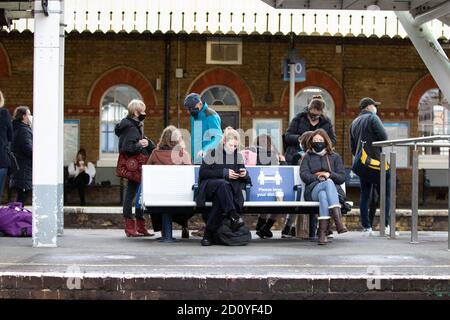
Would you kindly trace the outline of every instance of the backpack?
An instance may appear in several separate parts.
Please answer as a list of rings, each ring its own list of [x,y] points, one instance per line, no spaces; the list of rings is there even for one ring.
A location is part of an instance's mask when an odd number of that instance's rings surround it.
[[[229,218],[224,218],[222,225],[218,228],[214,234],[214,239],[213,239],[216,244],[221,244],[231,246],[240,246],[247,245],[251,240],[251,234],[249,229],[245,225],[239,228],[237,231],[233,232],[231,228],[231,222]]]
[[[24,208],[22,203],[18,202],[12,202],[1,208],[0,209],[0,233],[2,233],[6,236],[17,237],[32,237],[32,212]]]

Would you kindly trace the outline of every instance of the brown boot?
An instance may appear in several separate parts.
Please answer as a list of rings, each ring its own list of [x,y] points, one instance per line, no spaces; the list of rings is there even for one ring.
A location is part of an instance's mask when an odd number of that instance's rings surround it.
[[[147,229],[146,228],[146,221],[141,219],[137,219],[136,222],[136,231],[143,236],[153,236],[154,234],[149,233]]]
[[[339,207],[335,207],[331,209],[330,210],[330,214],[334,221],[335,221],[336,229],[339,234],[344,233],[348,231],[345,225],[342,223],[341,218],[341,208]]]
[[[127,219],[127,217],[124,221],[125,232],[127,237],[137,237],[141,236],[136,230],[136,221],[133,219]]]
[[[319,219],[319,245],[324,245],[328,242],[327,237],[327,232],[330,219]]]

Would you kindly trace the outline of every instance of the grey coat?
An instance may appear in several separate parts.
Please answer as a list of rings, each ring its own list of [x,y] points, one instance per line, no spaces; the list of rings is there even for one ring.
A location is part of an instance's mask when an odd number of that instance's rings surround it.
[[[330,179],[334,182],[337,187],[338,192],[341,184],[345,183],[345,171],[343,163],[341,158],[338,153],[327,154],[323,156],[318,155],[310,151],[309,150],[301,162],[300,172],[300,176],[305,185],[304,198],[307,202],[312,200],[311,194],[313,189],[320,181],[315,175],[316,172],[323,171],[330,172]],[[328,164],[327,157],[328,157],[331,169]]]

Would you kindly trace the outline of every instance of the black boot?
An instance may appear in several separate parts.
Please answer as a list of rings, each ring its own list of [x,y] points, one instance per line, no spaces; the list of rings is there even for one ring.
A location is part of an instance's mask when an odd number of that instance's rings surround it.
[[[292,237],[290,233],[291,229],[291,227],[287,225],[286,224],[281,233],[281,237],[284,238],[290,238]]]
[[[266,223],[261,227],[262,228],[255,233],[261,238],[270,238],[274,236],[270,230],[273,225],[275,222],[276,221],[272,219],[268,219]]]
[[[259,217],[257,221],[257,223],[255,229],[257,231],[259,231],[264,224],[266,223],[266,219],[264,219],[260,217]]]
[[[240,215],[234,210],[233,210],[229,212],[229,217],[231,221],[231,228],[233,232],[235,232],[240,228],[245,225],[244,221]]]
[[[202,240],[201,241],[201,245],[204,246],[211,246],[213,243],[213,239],[212,241],[213,236],[212,232],[206,229]]]

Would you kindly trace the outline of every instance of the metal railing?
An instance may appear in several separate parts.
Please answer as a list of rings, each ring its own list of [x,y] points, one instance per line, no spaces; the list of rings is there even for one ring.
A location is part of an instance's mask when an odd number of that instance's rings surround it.
[[[437,135],[435,136],[379,141],[372,143],[373,146],[384,147],[392,146],[401,147],[413,147],[412,170],[412,182],[411,205],[412,214],[411,219],[411,243],[415,244],[418,243],[418,214],[419,160],[419,147],[445,147],[450,148],[450,139],[450,135]],[[390,184],[391,188],[390,197],[390,238],[395,239],[396,207],[396,152],[390,151]],[[385,222],[386,186],[386,154],[382,151],[380,163],[381,170],[380,181],[380,236],[385,236]],[[449,148],[448,175],[448,208],[449,212],[448,219],[448,249],[450,252],[450,150]],[[435,141],[437,140],[447,140],[449,143],[431,143],[428,141]]]

